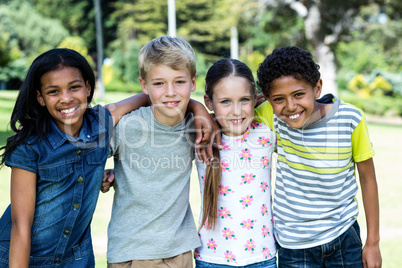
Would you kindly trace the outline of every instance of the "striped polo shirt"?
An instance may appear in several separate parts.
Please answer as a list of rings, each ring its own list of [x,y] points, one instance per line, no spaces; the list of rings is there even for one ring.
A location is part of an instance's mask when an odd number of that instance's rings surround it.
[[[356,220],[358,213],[356,195],[358,191],[355,175],[355,163],[367,160],[373,156],[374,152],[369,139],[365,118],[362,111],[349,104],[344,103],[331,95],[327,95],[317,101],[323,103],[334,103],[331,111],[323,118],[314,123],[298,129],[292,128],[274,115],[273,122],[277,137],[277,147],[278,159],[275,190],[273,207],[276,239],[282,247],[294,249],[308,248],[328,243],[346,231]],[[257,115],[261,117],[262,121],[269,123],[269,115],[273,109],[265,105],[257,110]]]

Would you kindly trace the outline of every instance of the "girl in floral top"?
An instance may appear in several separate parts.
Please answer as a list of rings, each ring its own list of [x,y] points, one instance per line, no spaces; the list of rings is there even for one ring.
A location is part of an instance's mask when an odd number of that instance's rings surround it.
[[[216,62],[209,70],[206,77],[206,93],[204,97],[206,106],[213,111],[222,131],[222,150],[214,149],[214,158],[208,166],[197,158],[197,166],[202,196],[202,204],[199,234],[202,246],[195,250],[196,267],[229,267],[233,266],[252,267],[276,267],[276,250],[273,232],[273,224],[271,206],[271,156],[274,149],[275,141],[274,132],[266,125],[253,121],[256,96],[255,82],[251,70],[242,62],[232,59],[223,59]]]

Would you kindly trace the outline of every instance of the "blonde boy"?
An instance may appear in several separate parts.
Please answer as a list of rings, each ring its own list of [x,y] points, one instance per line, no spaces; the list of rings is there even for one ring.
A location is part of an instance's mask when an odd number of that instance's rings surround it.
[[[152,103],[152,107],[144,107],[123,117],[116,127],[115,136],[111,143],[111,149],[114,159],[116,179],[114,183],[115,192],[111,219],[108,231],[108,267],[172,267],[165,264],[186,268],[192,267],[192,250],[200,245],[189,202],[190,176],[194,151],[195,134],[192,115],[186,112],[191,93],[196,89],[195,82],[196,77],[195,54],[191,46],[185,41],[179,38],[163,36],[150,41],[141,50],[139,56],[140,82],[143,92],[148,95]]]

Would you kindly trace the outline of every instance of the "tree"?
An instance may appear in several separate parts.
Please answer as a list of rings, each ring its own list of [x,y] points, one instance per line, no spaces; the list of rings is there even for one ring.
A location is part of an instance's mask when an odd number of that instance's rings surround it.
[[[19,83],[23,78],[32,60],[41,53],[49,49],[56,47],[70,33],[56,20],[45,18],[33,11],[33,6],[29,2],[22,0],[16,0],[10,2],[5,5],[0,5],[0,25],[1,30],[0,39],[0,44],[2,43],[5,50],[1,51],[0,57],[2,60],[0,67],[0,79],[7,82],[14,81],[8,86],[12,88],[19,88]]]
[[[9,28],[5,30],[13,35],[14,40],[17,40],[18,45],[25,56],[31,57],[35,57],[40,53],[52,48],[57,47],[62,40],[69,35],[69,32],[62,26],[58,20],[43,17],[33,10],[33,6],[28,2],[19,0],[19,1],[11,2],[9,5],[2,7],[8,11],[4,14],[8,17],[10,23],[8,24]]]
[[[92,54],[96,52],[95,14],[93,1],[83,0],[62,0],[58,1],[50,0],[31,0],[33,1],[36,12],[47,18],[51,18],[57,20],[69,31],[71,35],[80,36],[85,42],[85,46],[88,47],[89,53]],[[113,4],[118,0],[100,0],[102,12],[103,32],[105,43],[113,41],[116,37],[115,33],[116,29],[116,22],[109,16],[114,10]]]
[[[338,1],[326,0],[317,1],[319,0],[308,1],[306,0],[268,0],[268,6],[277,8],[282,5],[286,5],[295,10],[300,17],[304,19],[305,27],[305,36],[312,48],[312,52],[321,69],[320,70],[324,81],[323,94],[330,92],[337,95],[336,72],[336,67],[334,49],[339,41],[348,36],[350,26],[359,12],[360,8],[368,4],[369,0],[342,0]]]
[[[153,1],[141,0],[127,2],[125,1],[118,1],[113,4],[114,12],[110,14],[111,18],[117,22],[117,34],[120,41],[124,43],[127,40],[135,39],[142,45],[143,45],[152,39],[158,36],[167,34],[167,0],[155,0]]]

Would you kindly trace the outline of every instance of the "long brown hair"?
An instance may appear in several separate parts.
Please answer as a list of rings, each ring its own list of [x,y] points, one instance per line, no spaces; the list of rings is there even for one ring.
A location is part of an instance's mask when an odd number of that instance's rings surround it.
[[[203,204],[202,219],[200,225],[200,230],[205,223],[207,229],[214,229],[216,225],[218,217],[218,199],[221,182],[221,166],[220,153],[218,148],[214,145],[213,150],[213,157],[206,169],[203,196]],[[233,59],[221,59],[213,64],[208,71],[205,79],[206,83],[205,89],[205,93],[212,102],[213,96],[213,91],[216,85],[224,78],[231,76],[242,77],[246,79],[250,82],[250,88],[251,94],[254,98],[255,92],[255,81],[251,70],[243,62]]]

